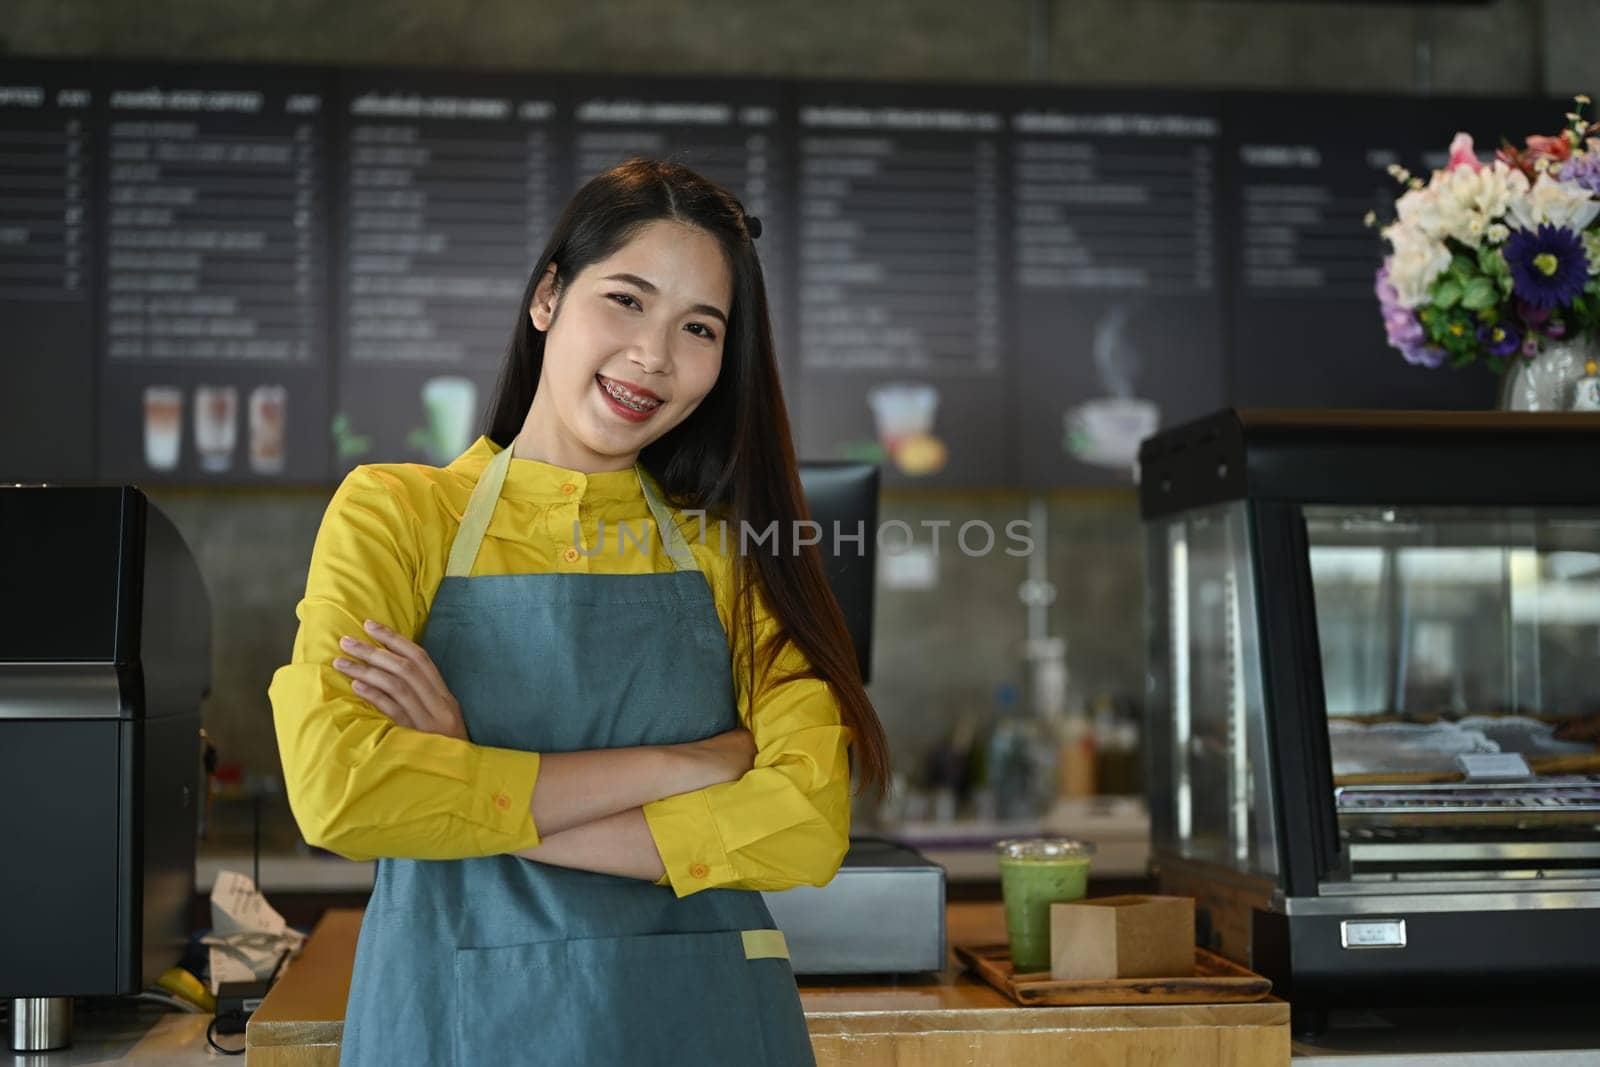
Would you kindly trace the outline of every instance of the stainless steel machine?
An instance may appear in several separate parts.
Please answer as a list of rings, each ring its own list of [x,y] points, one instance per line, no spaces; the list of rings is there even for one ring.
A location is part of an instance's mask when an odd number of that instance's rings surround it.
[[[1162,891],[1196,896],[1203,942],[1271,976],[1309,1029],[1329,1005],[1491,995],[1495,1000],[1589,989],[1600,974],[1600,418],[1542,413],[1225,412],[1151,437],[1141,449],[1141,504],[1147,540],[1148,740],[1155,872]]]
[[[0,843],[0,997],[10,999],[11,1048],[23,1053],[69,1044],[73,998],[137,994],[181,959],[188,945],[195,878],[196,828],[202,793],[200,701],[210,684],[210,604],[195,560],[171,521],[132,486],[72,487],[0,486]]]

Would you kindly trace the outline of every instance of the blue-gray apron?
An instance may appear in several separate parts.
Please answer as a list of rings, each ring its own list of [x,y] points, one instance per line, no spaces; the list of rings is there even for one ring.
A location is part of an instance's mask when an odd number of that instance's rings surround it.
[[[511,1067],[515,1065],[815,1065],[793,973],[779,934],[759,892],[712,889],[681,898],[664,885],[499,856],[449,861],[381,859],[358,943],[342,1041],[340,1067]],[[471,496],[422,643],[460,704],[470,739],[482,745],[546,752],[682,743],[738,727],[727,640],[706,581],[648,476],[639,479],[676,571],[647,575],[526,574],[468,577],[511,459],[509,446],[492,459]]]

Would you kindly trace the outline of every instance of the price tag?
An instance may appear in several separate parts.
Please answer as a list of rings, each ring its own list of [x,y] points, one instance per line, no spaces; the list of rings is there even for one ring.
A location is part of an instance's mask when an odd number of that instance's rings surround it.
[[[1533,778],[1533,773],[1521,753],[1462,753],[1455,756],[1458,764],[1469,780],[1515,781]]]
[[[1406,946],[1406,928],[1404,919],[1377,919],[1373,920],[1346,920],[1341,923],[1341,944],[1345,949],[1401,948]]]

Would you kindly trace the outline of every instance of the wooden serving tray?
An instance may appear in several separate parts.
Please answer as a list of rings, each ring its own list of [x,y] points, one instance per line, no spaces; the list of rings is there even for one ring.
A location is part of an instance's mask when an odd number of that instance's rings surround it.
[[[1180,977],[1089,980],[1054,980],[1048,971],[1014,974],[1007,945],[1002,945],[952,946],[958,957],[987,982],[1022,1006],[1043,1005],[1064,1006],[1254,1002],[1270,994],[1271,980],[1198,946],[1194,974]]]

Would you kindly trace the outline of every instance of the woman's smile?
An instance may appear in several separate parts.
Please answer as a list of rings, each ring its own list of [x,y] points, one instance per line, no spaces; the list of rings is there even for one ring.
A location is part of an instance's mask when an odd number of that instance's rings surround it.
[[[666,402],[649,390],[638,386],[633,386],[597,373],[595,377],[601,395],[612,410],[621,417],[633,422],[644,422]]]

